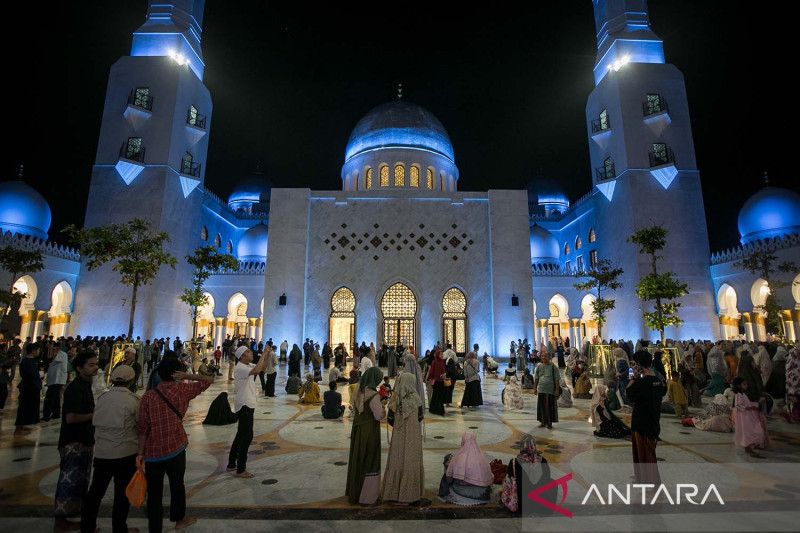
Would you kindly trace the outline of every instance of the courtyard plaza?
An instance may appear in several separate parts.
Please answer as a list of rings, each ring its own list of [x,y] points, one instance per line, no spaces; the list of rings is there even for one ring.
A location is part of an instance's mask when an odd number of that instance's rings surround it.
[[[299,405],[296,395],[285,394],[286,363],[279,366],[275,398],[259,397],[247,467],[256,477],[242,480],[225,472],[227,456],[237,425],[209,426],[201,424],[212,401],[221,392],[228,392],[231,403],[234,390],[223,362],[222,373],[205,393],[192,401],[184,422],[189,439],[186,476],[188,514],[200,518],[190,531],[290,531],[302,527],[308,531],[415,531],[432,526],[442,530],[496,531],[657,530],[794,530],[800,499],[800,480],[797,476],[800,459],[800,429],[773,415],[768,422],[771,444],[763,459],[751,458],[733,444],[733,433],[706,432],[683,426],[675,415],[661,415],[662,433],[657,452],[663,482],[682,474],[697,478],[712,477],[726,497],[725,507],[699,507],[692,513],[665,505],[644,514],[630,507],[577,506],[591,483],[633,483],[630,441],[596,438],[588,419],[590,399],[574,399],[572,408],[558,408],[559,421],[552,430],[537,427],[535,394],[524,389],[524,409],[504,412],[501,400],[502,377],[482,374],[483,406],[473,410],[457,408],[464,386],[457,381],[453,406],[443,418],[426,412],[424,431],[425,502],[420,508],[383,504],[371,507],[349,505],[344,494],[352,423],[347,410],[342,420],[323,420],[318,405]],[[565,504],[575,515],[568,520],[561,516],[515,518],[499,504],[500,485],[496,485],[492,504],[475,507],[462,507],[440,501],[437,496],[445,455],[458,449],[464,431],[475,432],[480,448],[490,458],[507,462],[516,455],[522,436],[533,434],[556,479],[571,471],[580,488],[570,485],[570,495]],[[2,412],[0,446],[0,523],[5,531],[46,531],[52,528],[53,497],[59,472],[58,440],[60,421],[42,422],[26,435],[13,435],[15,408],[8,407]],[[108,488],[98,523],[102,531],[110,531],[110,507],[114,490]],[[391,430],[384,421],[381,427],[382,469],[385,465]],[[129,526],[147,530],[143,509],[131,509]],[[345,405],[350,401],[347,384],[338,386]],[[628,424],[630,413],[625,408],[617,413]],[[16,406],[15,386],[7,406]],[[328,390],[325,371],[320,389]]]

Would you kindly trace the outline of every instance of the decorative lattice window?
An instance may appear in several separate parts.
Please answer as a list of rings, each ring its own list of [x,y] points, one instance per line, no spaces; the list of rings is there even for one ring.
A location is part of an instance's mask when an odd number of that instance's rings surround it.
[[[582,247],[582,241],[579,236],[576,236],[575,244],[575,248],[576,250],[580,250]]]
[[[208,239],[208,231],[207,227],[203,226],[201,229],[201,238],[203,241],[207,241]]]
[[[602,131],[608,130],[610,127],[609,119],[607,109],[603,109],[599,115],[599,129]]]
[[[588,236],[588,239],[589,243],[594,243],[596,240],[596,233],[594,229],[590,229]]]
[[[342,287],[335,291],[331,299],[331,317],[355,317],[354,312],[356,304],[355,296],[351,290],[346,287]]]
[[[233,252],[233,245],[231,241],[229,240],[226,245],[226,251],[229,255],[230,254]]]
[[[410,168],[410,187],[419,187],[419,167],[415,165]]]
[[[221,235],[219,234],[217,234],[214,240],[214,245],[217,249],[218,248],[221,246]]]
[[[401,187],[405,186],[405,167],[401,164],[397,164],[394,168],[394,187]]]
[[[551,317],[559,317],[560,315],[560,310],[557,304],[553,303],[549,304],[550,313]]]
[[[245,301],[241,301],[243,302],[239,303],[236,309],[236,315],[239,317],[246,317],[247,306],[247,302]]]
[[[595,269],[597,266],[597,250],[593,250],[589,252],[590,268]]]
[[[380,187],[389,187],[389,173],[388,166],[382,165],[379,170],[380,180]]]
[[[444,318],[464,318],[465,316],[467,304],[466,298],[462,291],[454,287],[447,290],[444,295],[442,303],[444,314]]]
[[[434,177],[434,173],[432,169],[428,168],[426,172],[426,185],[427,189],[432,190],[433,188]]]
[[[395,283],[386,290],[381,302],[381,310],[384,318],[414,318],[416,313],[417,305],[416,298],[411,290],[403,283]]]
[[[365,186],[368,191],[372,188],[373,174],[373,169],[371,168],[366,168]]]
[[[571,252],[571,248],[569,244],[570,243],[565,243],[564,248],[564,253],[565,255],[569,255]]]

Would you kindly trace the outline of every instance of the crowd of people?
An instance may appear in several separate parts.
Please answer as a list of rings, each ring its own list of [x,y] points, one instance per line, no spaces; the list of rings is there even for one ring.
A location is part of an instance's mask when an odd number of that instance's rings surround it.
[[[170,484],[169,518],[178,530],[196,521],[187,515],[184,481],[188,440],[182,422],[192,400],[206,390],[226,365],[235,393],[232,411],[224,390],[212,403],[204,424],[237,424],[226,468],[233,477],[253,478],[247,467],[247,451],[253,440],[254,413],[259,395],[276,399],[275,380],[282,364],[287,363],[286,393],[297,397],[298,404],[319,406],[323,419],[338,420],[349,410],[352,423],[346,490],[349,503],[371,505],[380,500],[411,505],[424,501],[423,439],[426,413],[441,417],[456,403],[453,397],[457,381],[464,381],[460,409],[474,410],[483,405],[482,380],[492,376],[505,382],[500,401],[504,410],[523,410],[527,388],[535,399],[538,427],[550,430],[558,421],[558,408],[573,406],[573,399],[589,399],[589,419],[597,438],[630,439],[637,481],[659,484],[655,450],[660,438],[662,414],[674,415],[683,424],[703,431],[734,432],[733,442],[755,459],[769,444],[766,416],[779,414],[792,423],[800,422],[800,348],[779,343],[749,343],[738,341],[661,343],[610,341],[601,361],[587,342],[580,350],[560,340],[534,348],[523,338],[511,344],[506,372],[500,377],[498,361],[484,352],[481,365],[477,343],[466,353],[458,355],[450,344],[436,344],[419,357],[413,346],[331,345],[307,339],[302,345],[228,338],[218,347],[204,340],[85,337],[65,338],[40,337],[0,344],[0,409],[5,407],[12,384],[18,386],[15,435],[26,435],[33,425],[57,419],[62,422],[59,439],[60,469],[54,504],[55,530],[95,531],[100,502],[114,481],[113,530],[126,532],[129,504],[124,490],[136,471],[143,472],[147,480],[148,530],[161,531],[164,477]],[[446,459],[440,495],[445,501],[470,505],[487,501],[487,487],[498,481],[472,435],[465,434],[461,449]],[[516,463],[504,467],[506,480],[523,461],[542,462],[533,442],[525,442]],[[387,465],[381,476],[381,424],[385,420],[392,429]],[[339,386],[349,387],[349,405],[345,405]],[[324,371],[328,381],[324,395],[320,389]],[[618,413],[630,414],[629,426]]]

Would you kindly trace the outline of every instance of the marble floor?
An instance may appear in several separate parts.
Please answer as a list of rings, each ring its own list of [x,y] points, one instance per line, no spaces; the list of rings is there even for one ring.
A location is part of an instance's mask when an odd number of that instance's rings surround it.
[[[588,419],[589,400],[575,400],[573,408],[559,409],[559,421],[552,430],[537,428],[535,396],[525,390],[523,411],[503,411],[500,399],[503,381],[491,375],[483,378],[484,406],[476,410],[448,409],[446,417],[430,416],[425,420],[424,457],[426,496],[432,503],[420,509],[385,505],[366,508],[349,506],[344,496],[351,422],[347,414],[337,422],[322,419],[318,406],[304,406],[282,392],[287,368],[280,366],[276,399],[259,398],[247,468],[256,475],[253,479],[235,478],[225,472],[227,453],[237,426],[204,426],[201,422],[211,402],[220,391],[234,392],[226,374],[192,404],[184,422],[190,440],[186,479],[188,512],[201,518],[192,531],[291,530],[302,520],[304,528],[334,531],[418,530],[426,525],[446,529],[475,531],[642,530],[795,530],[800,516],[800,429],[772,416],[768,423],[772,442],[763,459],[751,458],[733,445],[733,434],[710,433],[683,427],[673,415],[662,416],[662,441],[656,449],[663,483],[713,483],[725,499],[725,506],[672,506],[659,499],[656,505],[603,505],[596,498],[581,502],[592,484],[601,484],[604,498],[607,483],[632,484],[630,441],[595,438]],[[463,431],[475,432],[482,450],[491,459],[507,461],[516,455],[519,440],[526,434],[533,434],[550,465],[554,479],[569,473],[573,476],[564,505],[573,513],[571,520],[559,515],[513,517],[496,503],[478,507],[458,507],[436,499],[444,455],[458,448]],[[51,527],[52,498],[58,477],[58,421],[44,422],[22,437],[12,435],[17,393],[14,389],[0,420],[0,527],[9,531],[44,531]],[[101,511],[100,526],[110,531],[110,490]],[[144,528],[143,511],[132,509],[129,525]],[[384,425],[381,430],[384,466],[391,430]],[[454,396],[457,403],[463,393],[463,384],[458,382]],[[345,402],[349,401],[347,387],[340,387]],[[628,413],[619,415],[628,422]]]

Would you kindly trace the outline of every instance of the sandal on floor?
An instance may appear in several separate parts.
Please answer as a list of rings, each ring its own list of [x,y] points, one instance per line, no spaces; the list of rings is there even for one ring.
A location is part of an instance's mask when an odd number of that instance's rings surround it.
[[[255,476],[255,475],[247,471],[243,472],[236,472],[232,474],[233,476],[247,479],[256,477]]]

